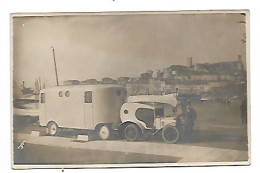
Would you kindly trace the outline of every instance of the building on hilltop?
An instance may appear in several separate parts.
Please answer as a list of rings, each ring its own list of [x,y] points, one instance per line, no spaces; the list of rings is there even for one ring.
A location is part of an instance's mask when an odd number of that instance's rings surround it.
[[[105,84],[117,84],[117,81],[111,78],[105,77],[106,78],[102,78],[102,82],[100,83]]]
[[[126,85],[129,81],[130,78],[128,77],[120,77],[117,79],[117,83],[120,85]]]
[[[95,79],[88,79],[83,81],[80,83],[83,85],[93,85],[101,83]]]
[[[80,81],[76,80],[67,80],[63,82],[65,86],[66,85],[68,86],[71,85],[79,85],[80,83]]]

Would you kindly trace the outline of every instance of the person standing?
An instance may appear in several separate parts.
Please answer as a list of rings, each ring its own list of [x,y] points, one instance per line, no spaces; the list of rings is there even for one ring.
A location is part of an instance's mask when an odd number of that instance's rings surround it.
[[[180,115],[179,114],[176,120],[177,128],[179,129],[180,135],[180,141],[184,142],[186,137],[187,121],[186,103],[183,103],[181,104],[182,112]]]
[[[186,107],[187,112],[188,116],[188,134],[191,135],[193,134],[193,130],[197,116],[196,111],[192,108],[190,104],[189,103]]]
[[[231,98],[226,96],[225,103],[227,106],[230,106],[231,102],[230,99]]]
[[[245,95],[244,98],[240,106],[241,114],[242,124],[247,124],[247,98]]]
[[[193,132],[193,128],[194,128],[195,121],[197,117],[196,111],[193,108],[192,109],[190,104],[186,104],[182,105],[182,113],[178,118],[181,124],[181,135],[182,141],[186,141],[190,143]]]

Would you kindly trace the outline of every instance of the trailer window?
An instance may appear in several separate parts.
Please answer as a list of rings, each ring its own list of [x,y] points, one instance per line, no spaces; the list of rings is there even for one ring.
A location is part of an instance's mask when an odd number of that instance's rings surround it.
[[[86,91],[85,94],[85,103],[92,103],[92,92],[90,91]]]
[[[59,97],[63,97],[63,92],[61,90],[59,93]]]
[[[41,93],[41,103],[45,103],[45,93]]]
[[[66,91],[65,94],[66,97],[69,97],[70,96],[70,92],[68,91]]]

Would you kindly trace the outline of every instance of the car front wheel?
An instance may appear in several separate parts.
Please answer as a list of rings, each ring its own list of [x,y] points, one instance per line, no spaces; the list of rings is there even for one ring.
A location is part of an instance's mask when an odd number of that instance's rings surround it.
[[[168,125],[164,127],[162,131],[162,136],[163,140],[167,143],[176,143],[178,141],[179,137],[179,132],[177,128],[175,126],[171,125]]]

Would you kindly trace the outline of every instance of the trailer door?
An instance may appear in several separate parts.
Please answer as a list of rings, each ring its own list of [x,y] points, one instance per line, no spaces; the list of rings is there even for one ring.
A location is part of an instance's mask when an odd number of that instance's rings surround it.
[[[92,95],[92,91],[86,91],[85,94],[84,99],[85,97],[84,102],[85,102],[84,105],[85,103],[84,108],[84,113],[85,127],[88,129],[94,129],[93,124],[93,108]]]
[[[39,112],[39,117],[40,125],[45,126],[47,125],[46,118],[46,113],[45,115],[46,111],[46,107],[45,103],[46,99],[45,97],[45,93],[40,93],[40,97]]]

